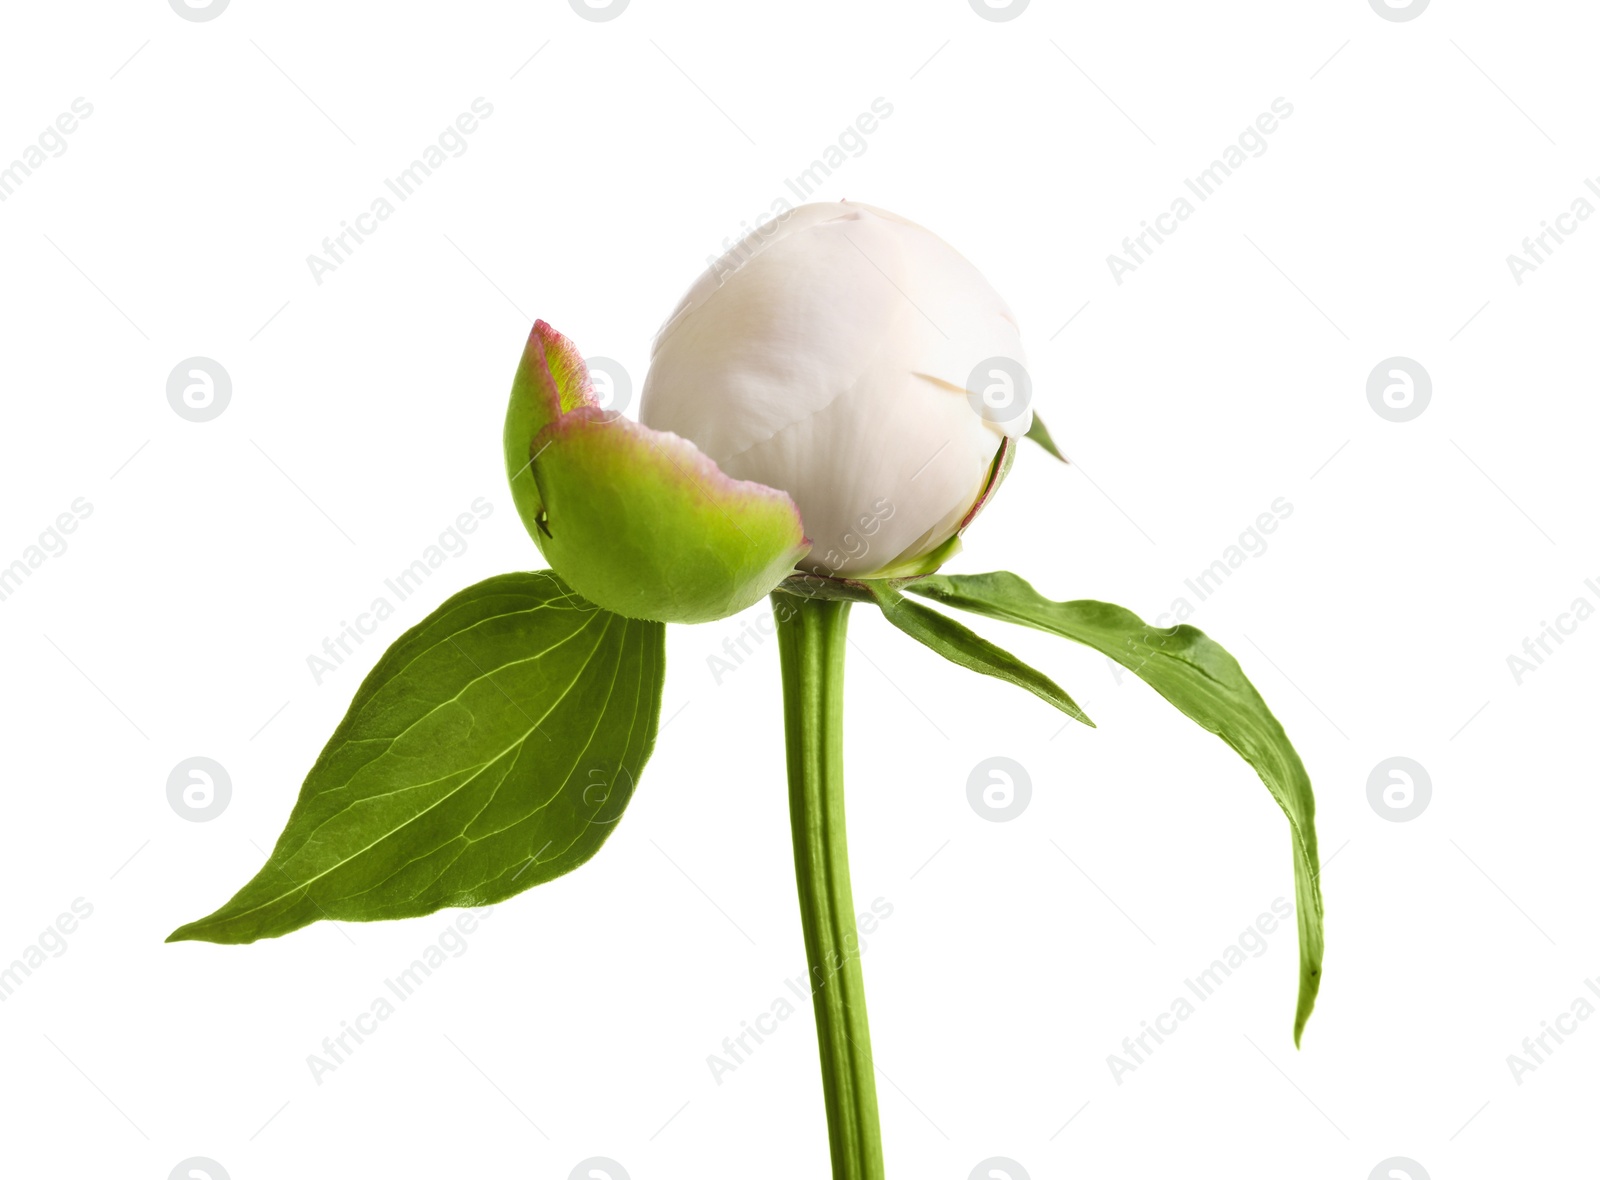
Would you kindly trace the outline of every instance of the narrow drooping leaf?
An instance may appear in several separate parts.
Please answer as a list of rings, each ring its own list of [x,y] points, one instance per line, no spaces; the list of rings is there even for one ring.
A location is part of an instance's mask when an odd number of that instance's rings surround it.
[[[891,582],[867,581],[865,585],[889,622],[942,656],[961,666],[1005,681],[1026,689],[1073,718],[1093,727],[1093,723],[1064,690],[1044,675],[948,616],[903,597]]]
[[[620,819],[655,740],[664,670],[664,624],[622,618],[577,598],[551,571],[498,575],[455,595],[391,646],[361,685],[347,713],[307,776],[289,820],[266,864],[225,906],[168,937],[237,944],[282,935],[320,919],[360,921],[418,916],[446,907],[488,905],[565,873],[592,857]]]
[[[1042,418],[1035,411],[1030,427],[1025,436],[1057,459],[1064,463],[1068,462],[1066,456],[1059,450]]]
[[[1299,932],[1300,974],[1295,1029],[1297,1046],[1320,986],[1323,954],[1323,918],[1312,787],[1305,769],[1283,729],[1230,653],[1192,626],[1153,628],[1122,607],[1089,600],[1058,602],[1046,599],[1018,576],[1003,572],[969,576],[934,576],[907,584],[905,588],[950,606],[1057,634],[1095,648],[1139,676],[1192,720],[1227,743],[1254,768],[1287,817],[1291,830]]]

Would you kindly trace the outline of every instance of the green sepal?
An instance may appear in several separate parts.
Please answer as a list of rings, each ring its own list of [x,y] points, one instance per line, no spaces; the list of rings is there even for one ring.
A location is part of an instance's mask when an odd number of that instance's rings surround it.
[[[773,590],[810,550],[795,503],[786,493],[757,483],[731,479],[689,441],[671,433],[656,431],[597,405],[583,360],[572,343],[540,320],[530,337],[513,385],[503,438],[507,471],[520,518],[543,555],[573,589],[593,603],[628,618],[689,623],[717,620],[749,608]]]
[[[1095,725],[1066,692],[1046,676],[948,616],[905,598],[894,583],[873,580],[862,583],[889,622],[940,655],[961,666],[1024,688],[1073,718],[1091,727]],[[914,589],[915,582],[903,584]]]
[[[1068,462],[1066,456],[1060,451],[1041,417],[1035,412],[1030,426],[1025,436],[1057,459],[1064,463]]]

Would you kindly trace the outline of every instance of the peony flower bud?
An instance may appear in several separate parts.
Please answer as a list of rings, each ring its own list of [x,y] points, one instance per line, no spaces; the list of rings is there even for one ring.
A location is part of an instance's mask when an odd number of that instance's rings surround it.
[[[1006,306],[979,273],[947,244],[909,221],[860,204],[806,205],[745,239],[697,281],[658,336],[642,396],[640,423],[600,408],[578,349],[542,320],[534,326],[513,384],[504,437],[507,469],[519,515],[551,566],[581,597],[620,615],[666,622],[700,622],[726,617],[755,603],[796,571],[855,580],[929,573],[958,548],[960,534],[997,487],[1033,417],[1018,330]]]
[[[794,499],[813,549],[800,566],[812,573],[858,579],[928,573],[958,547],[957,537],[1004,473],[1014,441],[1026,433],[1032,420],[1018,327],[1002,299],[970,263],[936,235],[896,215],[855,202],[805,205],[754,231],[700,277],[658,336],[641,398],[641,421],[691,441],[729,477],[780,489]]]

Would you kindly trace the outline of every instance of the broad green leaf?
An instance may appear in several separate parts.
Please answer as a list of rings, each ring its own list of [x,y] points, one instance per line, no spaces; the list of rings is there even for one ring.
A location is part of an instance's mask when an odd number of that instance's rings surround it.
[[[1059,450],[1042,418],[1035,411],[1030,427],[1025,436],[1057,459],[1064,463],[1068,462],[1066,456]]]
[[[952,618],[903,597],[893,583],[871,580],[862,583],[890,623],[942,656],[961,666],[1022,687],[1074,718],[1093,728],[1093,723],[1064,690],[1047,677],[1002,649],[979,636]]]
[[[1323,918],[1312,787],[1306,770],[1282,728],[1231,654],[1192,626],[1153,628],[1122,607],[1089,600],[1054,602],[1043,597],[1017,575],[1003,572],[969,576],[935,576],[907,584],[905,588],[950,606],[1057,634],[1093,647],[1139,676],[1192,720],[1227,743],[1254,768],[1287,817],[1291,830],[1299,932],[1300,976],[1295,1032],[1297,1046],[1319,989],[1323,955]]]
[[[444,907],[488,905],[568,872],[593,856],[621,816],[655,740],[664,670],[664,625],[615,616],[575,596],[552,572],[497,575],[454,596],[395,643],[373,669],[307,777],[292,814],[265,866],[221,910],[175,931],[168,939],[239,943],[285,934],[319,919],[361,921],[422,916]]]

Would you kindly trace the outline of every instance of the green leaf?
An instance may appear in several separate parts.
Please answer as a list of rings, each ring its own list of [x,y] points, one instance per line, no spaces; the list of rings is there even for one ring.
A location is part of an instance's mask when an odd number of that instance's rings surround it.
[[[1004,572],[969,576],[935,576],[907,584],[907,589],[951,606],[1053,633],[1091,646],[1130,670],[1203,728],[1220,737],[1254,768],[1290,821],[1299,930],[1300,976],[1295,1032],[1297,1046],[1320,986],[1323,954],[1323,918],[1312,787],[1305,768],[1281,726],[1234,659],[1222,647],[1191,626],[1153,628],[1122,607],[1089,600],[1057,602],[1046,599],[1018,576]]]
[[[1064,463],[1068,462],[1066,456],[1059,450],[1041,417],[1035,411],[1030,427],[1025,436],[1057,459]]]
[[[887,620],[907,634],[958,665],[1020,686],[1090,727],[1095,725],[1065,691],[1044,675],[949,617],[903,597],[892,582],[869,580],[861,583],[870,593]],[[915,588],[920,582],[911,582],[908,587]]]
[[[242,943],[288,933],[319,919],[362,921],[422,916],[444,907],[489,905],[572,870],[596,853],[625,808],[656,737],[664,669],[664,624],[625,619],[577,598],[552,572],[495,576],[455,595],[391,646],[359,688],[349,710],[308,775],[289,820],[265,866],[221,910],[175,931],[168,939]]]

